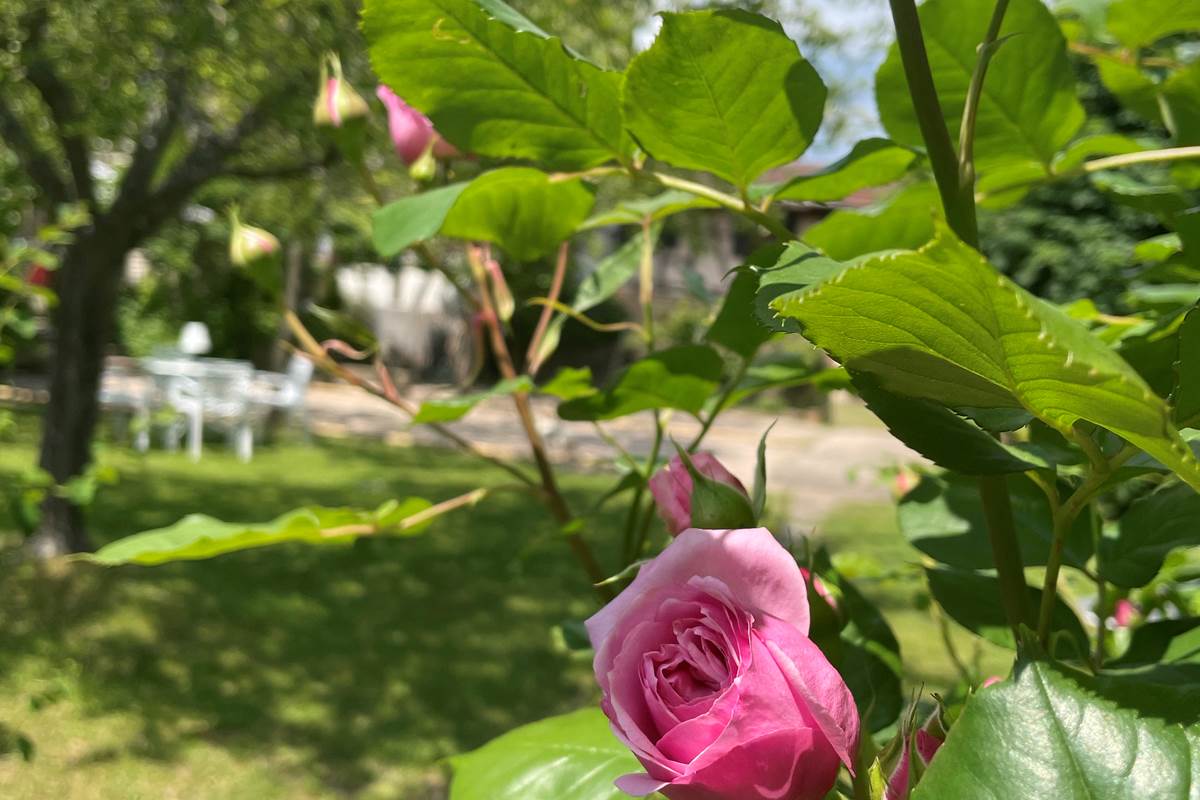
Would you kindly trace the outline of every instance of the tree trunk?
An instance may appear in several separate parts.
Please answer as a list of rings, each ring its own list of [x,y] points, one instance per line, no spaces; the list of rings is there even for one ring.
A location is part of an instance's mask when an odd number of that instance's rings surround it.
[[[117,296],[125,253],[125,237],[114,231],[92,229],[77,232],[77,238],[68,249],[55,276],[54,287],[59,300],[54,316],[54,343],[49,375],[50,400],[45,411],[39,463],[59,487],[85,472],[92,459],[92,440],[99,412],[98,390],[106,347],[113,337]],[[91,550],[83,509],[51,491],[43,502],[41,523],[30,547],[41,556]]]

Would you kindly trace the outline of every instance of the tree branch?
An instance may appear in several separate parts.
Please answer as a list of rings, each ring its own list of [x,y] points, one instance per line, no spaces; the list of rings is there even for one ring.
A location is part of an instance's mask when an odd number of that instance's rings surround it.
[[[23,49],[27,79],[37,91],[48,110],[71,173],[75,198],[86,203],[94,214],[96,201],[90,167],[91,156],[88,138],[77,129],[82,116],[71,89],[59,76],[50,60],[41,51],[40,47],[48,21],[47,7],[43,5],[26,17],[28,35]]]
[[[69,200],[68,188],[52,159],[34,140],[22,121],[5,101],[5,96],[0,93],[0,137],[17,157],[23,168],[51,206]]]

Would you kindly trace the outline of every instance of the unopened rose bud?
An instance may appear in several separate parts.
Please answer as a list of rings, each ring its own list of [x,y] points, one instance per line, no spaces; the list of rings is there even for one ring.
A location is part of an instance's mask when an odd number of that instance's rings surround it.
[[[231,214],[230,259],[235,266],[245,267],[267,258],[273,257],[280,250],[280,244],[277,238],[266,230],[242,224],[235,209]]]
[[[693,515],[696,488],[694,479],[678,454],[664,467],[649,480],[649,487],[669,534],[674,536],[691,527],[731,527],[705,524],[705,520],[694,520]],[[739,493],[749,509],[749,497],[743,484],[719,462],[711,452],[697,452],[690,457],[695,470],[701,475],[734,491],[729,493],[729,499],[735,499]]]
[[[315,126],[322,127],[341,128],[354,121],[364,119],[369,113],[369,107],[362,97],[344,77],[340,59],[336,54],[330,53],[323,59],[319,92],[313,108],[313,119]]]
[[[1114,608],[1113,619],[1117,627],[1122,628],[1130,627],[1137,620],[1139,612],[1137,608],[1131,601],[1126,598],[1120,598],[1115,604]]]
[[[505,323],[510,321],[515,311],[515,301],[505,279],[499,263],[495,259],[489,258],[484,262],[494,299],[496,313],[499,319]]]
[[[408,104],[388,87],[380,84],[375,92],[387,110],[389,131],[396,152],[406,165],[416,170],[418,161],[428,161],[420,169],[421,176],[413,174],[415,180],[428,180],[423,175],[434,168],[433,159],[442,159],[457,156],[458,151],[438,135],[429,119],[419,111]]]

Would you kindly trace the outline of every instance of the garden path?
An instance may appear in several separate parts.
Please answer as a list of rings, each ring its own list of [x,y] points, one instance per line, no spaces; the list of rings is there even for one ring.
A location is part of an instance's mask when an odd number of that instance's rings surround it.
[[[892,437],[850,397],[834,397],[834,419],[852,418],[831,426],[795,413],[777,415],[737,408],[723,414],[709,432],[704,445],[748,484],[753,474],[757,441],[773,420],[778,420],[770,436],[768,451],[768,489],[773,496],[786,498],[787,520],[799,530],[811,529],[833,509],[845,503],[889,499],[889,482],[880,474],[883,469],[921,459]],[[414,443],[440,445],[445,442],[423,426],[408,426],[405,415],[383,401],[343,384],[317,383],[309,391],[308,406],[312,428],[319,435],[365,437],[399,445]],[[548,398],[533,399],[539,428],[543,431],[552,460],[584,469],[600,469],[612,462],[611,450],[592,425],[560,422],[554,412],[555,401]],[[508,398],[496,398],[480,404],[466,418],[449,426],[479,444],[489,453],[506,458],[526,458],[528,449]],[[633,454],[645,455],[653,445],[645,414],[603,423],[605,431]],[[678,414],[670,422],[670,434],[681,442],[689,441],[699,428],[696,421]],[[436,387],[416,386],[406,390],[405,395],[417,401],[443,390]]]

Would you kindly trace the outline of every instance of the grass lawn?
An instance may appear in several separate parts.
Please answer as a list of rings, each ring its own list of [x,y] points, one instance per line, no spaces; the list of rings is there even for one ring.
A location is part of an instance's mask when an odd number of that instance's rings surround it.
[[[37,749],[33,763],[0,756],[0,797],[70,800],[388,798],[440,798],[440,757],[473,747],[518,724],[594,701],[589,659],[555,649],[550,630],[558,621],[586,616],[593,606],[588,586],[544,515],[520,494],[498,494],[476,508],[444,518],[419,538],[363,541],[346,548],[281,547],[156,568],[35,567],[0,558],[0,722],[31,737]],[[503,473],[445,451],[338,441],[264,447],[250,465],[239,465],[217,446],[196,466],[179,455],[152,453],[142,458],[122,448],[102,448],[100,458],[120,470],[120,484],[102,490],[91,511],[93,534],[102,541],[165,524],[196,510],[227,519],[266,519],[300,504],[369,505],[412,494],[443,500],[485,482],[503,482]],[[914,681],[944,686],[954,675],[929,613],[913,608],[919,584],[911,571],[900,578],[863,580],[862,587],[883,604],[899,636]],[[895,531],[890,507],[858,506],[838,511],[821,530],[833,546],[868,552],[889,567],[916,557]],[[20,441],[0,444],[0,480],[10,481],[34,459],[28,430]],[[584,507],[611,483],[606,476],[567,476],[565,484],[577,507]],[[616,518],[601,518],[593,527],[597,541]],[[0,536],[13,525],[0,510]]]

